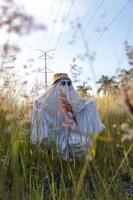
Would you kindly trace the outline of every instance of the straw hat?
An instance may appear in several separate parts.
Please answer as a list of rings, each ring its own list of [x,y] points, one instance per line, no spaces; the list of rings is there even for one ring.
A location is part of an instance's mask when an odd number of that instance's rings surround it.
[[[68,76],[68,74],[64,73],[57,73],[53,75],[52,84],[53,84],[62,79],[67,79],[71,81],[71,80]]]

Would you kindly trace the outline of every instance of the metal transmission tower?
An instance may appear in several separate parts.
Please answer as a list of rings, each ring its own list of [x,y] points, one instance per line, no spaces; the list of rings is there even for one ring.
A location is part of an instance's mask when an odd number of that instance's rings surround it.
[[[36,50],[43,52],[42,53],[42,55],[38,58],[44,60],[45,67],[43,68],[39,68],[38,72],[44,73],[43,72],[44,69],[45,77],[45,89],[46,91],[48,86],[47,75],[49,73],[53,73],[53,71],[51,69],[47,68],[47,60],[50,60],[54,58],[50,55],[49,56],[49,52],[55,51],[55,49],[51,49],[47,51],[43,51],[39,49]]]

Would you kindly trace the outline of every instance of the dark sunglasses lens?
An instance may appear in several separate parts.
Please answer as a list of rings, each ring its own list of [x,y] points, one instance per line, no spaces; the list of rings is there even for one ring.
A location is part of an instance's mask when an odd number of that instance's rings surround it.
[[[69,87],[71,85],[71,81],[69,81],[67,83]]]
[[[66,83],[67,82],[63,81],[61,83],[64,87]]]
[[[71,85],[71,81],[61,81],[61,83],[64,87],[66,85],[70,86]]]

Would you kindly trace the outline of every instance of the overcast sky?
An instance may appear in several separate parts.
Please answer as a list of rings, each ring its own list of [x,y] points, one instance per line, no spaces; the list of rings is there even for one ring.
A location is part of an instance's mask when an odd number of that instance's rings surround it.
[[[28,36],[19,38],[15,41],[22,46],[22,51],[17,62],[17,65],[26,64],[28,58],[34,58],[33,64],[35,68],[44,66],[44,61],[37,59],[41,53],[35,49],[40,49],[44,51],[57,48],[53,55],[54,59],[48,62],[49,68],[55,72],[67,72],[71,77],[70,66],[73,62],[73,58],[77,58],[75,62],[77,66],[83,68],[83,72],[79,78],[81,82],[85,81],[89,78],[91,78],[90,85],[95,89],[94,81],[98,80],[102,74],[111,76],[116,74],[117,68],[130,68],[127,62],[127,59],[125,54],[124,45],[125,40],[129,41],[129,44],[133,45],[133,1],[131,0],[91,0],[42,0],[19,0],[19,4],[30,14],[34,16],[38,22],[44,23],[47,27],[47,31],[35,32]],[[91,64],[88,59],[83,60],[77,57],[79,55],[85,55],[87,47],[90,53],[96,55],[94,60]],[[34,78],[42,79],[43,75],[34,74]],[[48,76],[49,83],[51,78],[51,73]],[[93,66],[93,70],[89,68]]]

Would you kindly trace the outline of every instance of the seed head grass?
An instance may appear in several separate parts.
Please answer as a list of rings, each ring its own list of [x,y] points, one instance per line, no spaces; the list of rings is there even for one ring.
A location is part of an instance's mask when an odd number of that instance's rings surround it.
[[[118,199],[127,200],[132,198],[123,185],[123,177],[127,176],[133,179],[133,146],[131,140],[122,140],[124,132],[123,133],[122,124],[126,123],[128,124],[128,128],[133,126],[132,120],[122,100],[122,97],[118,97],[114,95],[108,95],[108,96],[96,98],[98,108],[102,121],[105,125],[104,131],[95,138],[93,145],[87,155],[77,160],[74,158],[71,162],[63,160],[57,151],[57,147],[54,141],[50,148],[43,143],[31,144],[30,140],[32,108],[31,103],[28,102],[17,107],[12,107],[8,101],[4,102],[0,107],[0,199],[4,200],[8,199],[25,200],[72,200],[95,200],[93,199],[102,200],[116,200]],[[6,103],[7,105],[5,110]]]

